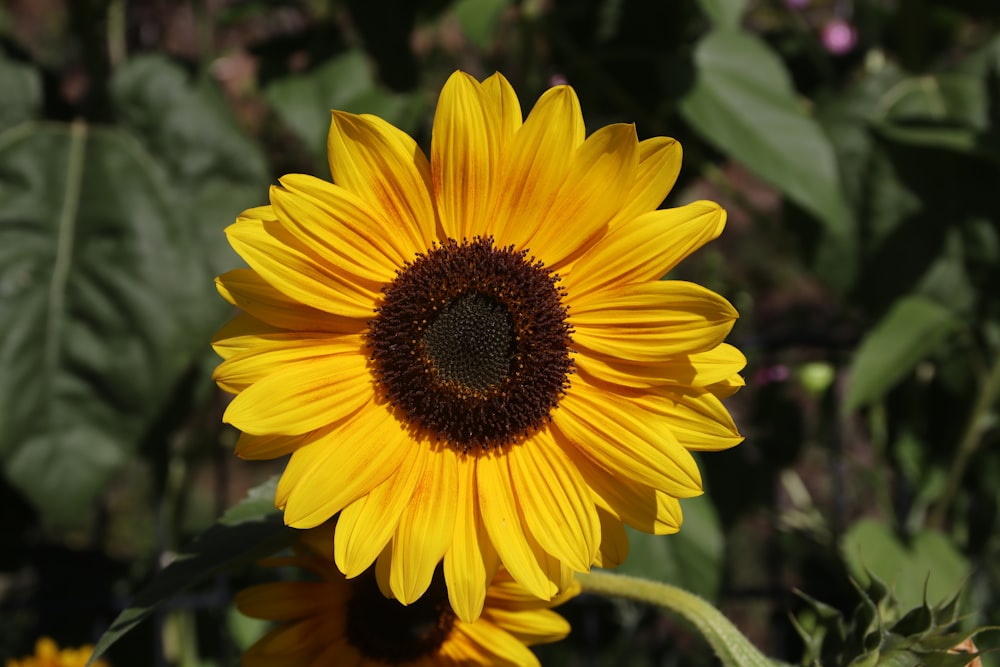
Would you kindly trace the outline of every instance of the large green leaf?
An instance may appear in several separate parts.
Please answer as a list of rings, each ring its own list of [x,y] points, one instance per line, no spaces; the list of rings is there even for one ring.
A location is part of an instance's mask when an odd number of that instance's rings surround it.
[[[191,229],[201,240],[198,254],[206,264],[208,272],[214,275],[234,267],[239,260],[230,248],[222,231],[243,210],[266,202],[270,173],[261,149],[244,134],[225,100],[212,81],[203,77],[192,78],[180,67],[162,56],[147,55],[134,58],[116,72],[111,82],[112,97],[118,119],[146,148],[164,172],[172,194],[171,203],[187,220]],[[213,318],[218,301],[213,295],[206,318]],[[201,292],[203,284],[195,286]]]
[[[246,499],[229,510],[217,523],[202,534],[184,550],[143,589],[119,615],[97,643],[91,660],[103,655],[111,645],[154,612],[165,602],[218,572],[236,567],[268,555],[290,544],[296,532],[284,525],[281,513],[274,508],[273,498],[277,483],[276,477],[251,490]]]
[[[741,19],[746,9],[747,0],[699,0],[699,4],[702,10],[712,21],[717,27],[731,29],[738,29]]]
[[[878,399],[931,354],[944,339],[961,324],[961,319],[952,310],[925,296],[914,295],[901,298],[863,340],[851,364],[851,376],[846,398],[846,409],[852,410]]]
[[[95,497],[130,456],[167,403],[181,377],[207,347],[207,340],[230,310],[212,288],[212,277],[238,262],[221,232],[241,210],[266,198],[267,167],[258,149],[244,137],[215,89],[205,81],[193,82],[180,68],[160,56],[138,57],[119,70],[112,80],[112,102],[123,129],[92,129],[85,126],[21,125],[0,136],[0,337],[0,358],[5,372],[0,377],[0,459],[6,476],[39,508],[46,522],[75,523],[89,512]]]
[[[42,105],[42,92],[41,77],[37,69],[29,65],[7,59],[0,50],[0,88],[3,92],[3,100],[0,104],[0,132],[22,122],[33,119]]]
[[[925,586],[928,604],[934,605],[956,594],[964,584],[970,572],[969,564],[948,537],[935,531],[925,530],[916,533],[908,544],[904,544],[887,526],[875,520],[864,519],[854,524],[842,539],[841,550],[852,575],[864,585],[868,578],[868,572],[893,585],[893,592],[903,610],[923,605]]]
[[[717,597],[721,583],[724,540],[715,510],[707,495],[682,501],[684,520],[683,530],[674,535],[660,536],[644,533],[627,528],[629,536],[629,556],[618,569],[621,573],[650,578],[667,583],[674,584],[712,601]]]
[[[686,119],[707,141],[745,165],[823,223],[830,234],[840,239],[848,239],[851,228],[850,217],[844,198],[831,145],[814,119],[808,115],[794,93],[787,71],[779,59],[761,39],[733,29],[716,28],[704,36],[694,50],[695,84],[681,101],[680,109]]]
[[[73,523],[90,510],[94,497],[135,449],[144,430],[164,404],[190,356],[193,336],[204,335],[204,325],[191,316],[199,302],[191,284],[209,284],[210,277],[196,259],[198,244],[148,154],[128,135],[118,130],[74,126],[23,124],[0,136],[0,344],[0,459],[6,476],[54,523]]]

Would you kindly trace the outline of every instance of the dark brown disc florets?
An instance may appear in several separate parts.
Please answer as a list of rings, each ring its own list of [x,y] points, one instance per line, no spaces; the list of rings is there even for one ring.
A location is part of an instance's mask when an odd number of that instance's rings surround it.
[[[375,377],[392,404],[401,410],[409,422],[466,451],[474,447],[495,447],[511,442],[542,426],[569,385],[571,332],[557,277],[524,251],[495,247],[491,238],[478,238],[460,243],[451,239],[408,262],[383,290],[384,299],[369,327],[367,339]]]
[[[428,590],[412,604],[405,606],[398,601],[384,597],[379,588],[372,567],[364,573],[349,581],[351,591],[346,610],[346,635],[349,643],[370,660],[383,662],[392,665],[409,663],[435,654],[451,633],[456,617],[448,601],[446,585],[439,567]]]

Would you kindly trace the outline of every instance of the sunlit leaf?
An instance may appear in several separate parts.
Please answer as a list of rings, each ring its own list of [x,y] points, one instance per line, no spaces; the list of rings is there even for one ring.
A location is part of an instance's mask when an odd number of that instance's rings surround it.
[[[761,39],[743,32],[718,28],[705,35],[695,48],[695,85],[681,102],[680,108],[686,120],[709,142],[748,167],[822,222],[831,234],[840,239],[846,239],[851,229],[850,216],[842,191],[831,145],[819,126],[796,98],[784,65]]]
[[[892,586],[894,594],[902,608],[907,609],[923,606],[925,586],[928,604],[934,605],[954,595],[965,582],[969,574],[969,564],[947,536],[930,530],[918,531],[908,544],[904,544],[886,525],[871,519],[863,519],[852,526],[842,540],[841,551],[853,577],[866,582],[869,571]]]
[[[945,338],[961,324],[961,320],[952,310],[926,297],[913,295],[901,298],[863,340],[851,365],[851,376],[845,403],[848,410],[856,409],[881,397],[932,353]]]

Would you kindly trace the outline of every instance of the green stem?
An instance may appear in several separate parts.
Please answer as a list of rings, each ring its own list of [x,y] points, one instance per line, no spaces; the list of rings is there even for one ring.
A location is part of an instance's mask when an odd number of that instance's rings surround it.
[[[125,0],[110,0],[107,7],[107,39],[108,59],[113,71],[124,63],[127,57],[126,22],[126,11]]]
[[[971,459],[982,442],[982,433],[988,425],[989,413],[1000,391],[1000,351],[998,351],[988,375],[981,388],[962,435],[955,458],[950,469],[945,488],[935,505],[928,519],[928,526],[935,528],[942,527],[951,505],[958,491]]]
[[[618,575],[596,570],[589,573],[575,575],[585,592],[616,596],[663,607],[687,620],[700,632],[726,667],[772,667],[776,664],[764,655],[718,610],[704,599],[677,587],[659,582],[623,575]]]

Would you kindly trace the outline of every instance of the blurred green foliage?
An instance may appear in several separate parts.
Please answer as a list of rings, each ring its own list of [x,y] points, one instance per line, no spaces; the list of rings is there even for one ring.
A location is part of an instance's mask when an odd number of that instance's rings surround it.
[[[852,577],[864,586],[869,572],[892,585],[902,608],[933,609],[962,586],[963,627],[1000,623],[1000,199],[1000,7],[994,0],[573,0],[272,1],[48,0],[8,2],[0,8],[0,529],[0,657],[26,652],[40,632],[72,645],[94,640],[122,610],[110,654],[113,664],[228,665],[261,627],[235,618],[226,603],[232,587],[262,576],[242,564],[253,549],[283,539],[261,489],[182,552],[183,546],[276,469],[232,458],[233,433],[220,425],[224,400],[211,384],[210,334],[232,313],[212,289],[213,276],[238,264],[221,231],[243,209],[266,202],[268,184],[284,172],[325,174],[325,134],[330,107],[381,115],[428,144],[433,100],[445,77],[458,67],[482,77],[499,69],[513,82],[526,108],[550,83],[566,80],[578,90],[590,130],[610,122],[635,122],[640,136],[667,134],[683,142],[686,166],[667,206],[705,197],[724,202],[731,222],[724,236],[677,271],[728,296],[743,314],[732,341],[749,353],[748,387],[729,401],[748,440],[730,452],[702,456],[707,496],[685,504],[686,524],[675,537],[633,536],[627,570],[680,585],[713,600],[767,653],[795,663],[822,650],[799,639],[789,618],[818,613],[792,592],[793,587],[845,614],[858,603]],[[538,650],[546,664],[708,665],[709,651],[681,623],[634,603],[584,597],[565,609],[575,628],[568,641]],[[128,607],[126,601],[179,552],[183,555]],[[833,25],[846,28],[844,44],[828,38]]]

